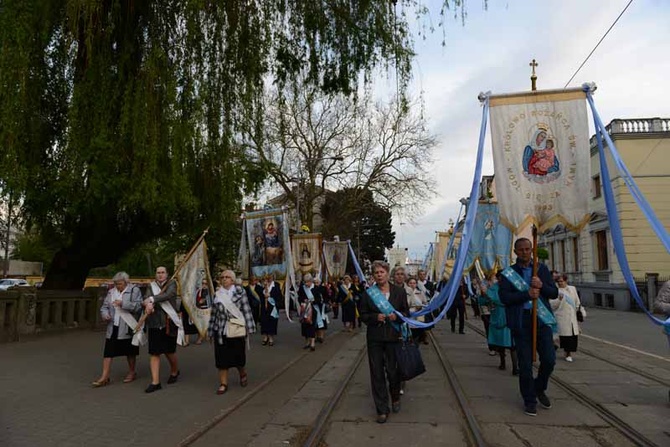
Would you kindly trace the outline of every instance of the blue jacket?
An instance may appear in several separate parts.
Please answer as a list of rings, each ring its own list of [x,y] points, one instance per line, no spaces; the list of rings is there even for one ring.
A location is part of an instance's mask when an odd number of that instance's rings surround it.
[[[524,303],[531,299],[528,292],[521,292],[509,281],[503,276],[501,276],[498,293],[500,300],[505,306],[507,325],[511,330],[520,330],[522,326],[523,309]],[[539,264],[537,275],[543,283],[540,293],[540,297],[547,308],[551,311],[549,300],[558,298],[558,289],[553,280],[550,272],[544,264]],[[522,270],[517,262],[511,266],[519,275],[523,277]]]

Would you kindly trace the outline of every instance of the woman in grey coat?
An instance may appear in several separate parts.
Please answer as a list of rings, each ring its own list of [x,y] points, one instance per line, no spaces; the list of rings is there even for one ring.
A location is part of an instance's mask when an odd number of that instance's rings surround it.
[[[136,363],[136,357],[139,353],[139,347],[132,344],[134,328],[129,326],[128,321],[136,320],[137,315],[141,309],[142,297],[140,289],[130,283],[128,274],[124,272],[118,272],[113,278],[114,286],[107,294],[100,309],[102,320],[107,322],[106,337],[103,358],[103,369],[100,378],[91,383],[93,387],[101,387],[109,384],[112,359],[119,356],[126,356],[128,362],[129,370],[123,382],[128,383],[134,381],[136,377],[135,367]]]

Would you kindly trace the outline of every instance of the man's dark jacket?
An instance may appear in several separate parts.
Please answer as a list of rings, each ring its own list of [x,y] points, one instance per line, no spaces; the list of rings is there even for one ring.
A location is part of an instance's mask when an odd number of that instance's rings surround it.
[[[524,309],[524,303],[530,300],[530,296],[528,291],[524,292],[517,290],[515,286],[502,275],[499,284],[499,297],[501,301],[505,306],[507,325],[511,330],[520,330],[522,326],[522,320]],[[558,290],[547,267],[543,264],[539,264],[537,274],[543,285],[540,291],[540,297],[546,308],[551,312],[551,307],[548,300],[557,298],[558,294]],[[511,266],[519,276],[523,278],[522,270],[519,264],[516,263]]]

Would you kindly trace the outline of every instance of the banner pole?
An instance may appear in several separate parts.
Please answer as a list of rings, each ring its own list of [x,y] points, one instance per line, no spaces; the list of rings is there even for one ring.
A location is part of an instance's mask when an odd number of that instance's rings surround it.
[[[537,359],[537,298],[532,301],[532,360],[534,363]],[[534,224],[532,227],[533,247],[533,264],[532,277],[537,276],[538,266],[538,251],[537,242],[538,238],[537,233],[537,228]]]
[[[186,257],[182,261],[169,280],[165,284],[161,290],[161,294],[165,291],[170,281],[176,278],[177,274],[182,268],[184,264],[188,261],[199,244],[204,238],[208,234],[209,227],[207,227],[189,251]],[[146,320],[148,316],[147,312],[144,309],[143,312],[134,331],[135,333],[141,329]]]

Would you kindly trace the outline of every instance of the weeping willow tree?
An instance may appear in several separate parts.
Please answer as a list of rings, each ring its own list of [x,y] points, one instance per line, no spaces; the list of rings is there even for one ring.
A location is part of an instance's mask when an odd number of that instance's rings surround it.
[[[237,141],[242,130],[255,129],[262,134],[262,91],[269,82],[284,84],[301,80],[329,92],[352,94],[380,66],[393,69],[403,87],[410,77],[413,38],[408,24],[426,11],[417,0],[378,1],[256,0],[2,0],[0,7],[0,179],[20,200],[23,219],[46,239],[59,245],[45,278],[45,288],[80,288],[91,267],[109,264],[134,247],[160,237],[181,235],[185,245],[206,227],[211,227],[210,239],[224,260],[232,254],[238,239],[238,217],[243,196],[257,191],[266,174],[262,166],[254,165]],[[452,6],[445,2],[442,11],[463,9],[460,0]]]

